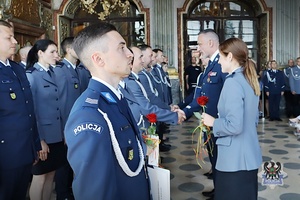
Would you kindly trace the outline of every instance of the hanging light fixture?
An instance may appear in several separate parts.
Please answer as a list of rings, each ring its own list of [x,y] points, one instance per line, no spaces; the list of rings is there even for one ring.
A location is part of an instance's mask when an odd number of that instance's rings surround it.
[[[124,14],[128,11],[130,4],[128,0],[81,0],[83,7],[88,13],[93,14],[97,14],[99,19],[102,20],[106,20],[104,19],[114,11],[117,10],[121,13],[119,14]]]

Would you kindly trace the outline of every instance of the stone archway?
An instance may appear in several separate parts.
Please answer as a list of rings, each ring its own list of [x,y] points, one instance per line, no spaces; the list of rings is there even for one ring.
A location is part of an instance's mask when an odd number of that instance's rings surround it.
[[[66,37],[70,36],[71,31],[72,27],[71,26],[71,22],[74,18],[75,14],[80,7],[80,1],[78,0],[63,0],[60,5],[60,6],[58,10],[54,12],[54,24],[56,25],[57,29],[56,28],[55,33],[54,40],[59,44]],[[130,0],[130,2],[134,3],[137,7],[140,12],[144,14],[146,41],[148,43],[150,43],[150,12],[149,8],[145,8],[140,0]]]
[[[260,63],[265,63],[267,60],[272,59],[273,55],[272,48],[273,40],[272,35],[272,8],[268,8],[264,0],[253,0],[257,6],[256,5],[256,9],[260,9],[261,13],[255,17],[259,20],[260,27],[259,25],[258,29],[260,30],[260,35],[256,37],[259,41],[259,57]],[[185,1],[182,7],[177,9],[177,26],[179,30],[177,34],[178,40],[178,63],[179,69],[178,67],[180,81],[181,83],[181,87],[184,88],[184,79],[185,53],[188,48],[186,46],[184,40],[185,23],[184,16],[189,12],[191,7],[197,4],[202,3],[206,1],[198,1],[196,2],[192,0],[185,0]]]

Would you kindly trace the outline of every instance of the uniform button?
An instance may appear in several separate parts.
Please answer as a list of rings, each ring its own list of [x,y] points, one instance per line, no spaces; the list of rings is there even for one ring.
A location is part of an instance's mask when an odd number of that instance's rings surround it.
[[[59,117],[57,117],[57,120],[59,120]]]
[[[28,101],[25,101],[26,104],[28,104]]]
[[[56,109],[59,110],[59,108]]]
[[[56,101],[58,101],[58,98],[56,98]]]
[[[202,84],[205,85],[205,83]]]
[[[1,140],[1,144],[5,143],[4,142],[4,140]]]
[[[26,88],[22,88],[23,92],[25,89]]]
[[[30,131],[33,131],[33,128],[30,128]]]
[[[30,117],[33,115],[29,114],[29,118]]]

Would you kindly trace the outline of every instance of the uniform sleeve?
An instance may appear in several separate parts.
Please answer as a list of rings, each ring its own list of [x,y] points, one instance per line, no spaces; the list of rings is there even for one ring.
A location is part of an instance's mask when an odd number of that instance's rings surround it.
[[[144,109],[141,110],[141,111],[144,116],[150,113],[155,113],[157,116],[157,120],[163,122],[174,124],[177,124],[178,120],[178,116],[177,113],[171,111],[166,109],[162,109],[157,106],[150,103],[145,97],[141,89],[137,84],[135,81],[131,80],[127,81],[126,82],[127,86],[129,87],[132,92],[134,96],[138,102]],[[148,111],[147,113],[143,113],[143,111]]]
[[[243,129],[244,104],[244,99],[245,97],[242,86],[231,78],[225,82],[222,93],[222,95],[219,100],[219,103],[222,104],[222,108],[224,109],[223,113],[225,113],[225,116],[220,116],[220,118],[215,119],[213,126],[213,134],[218,137],[226,136],[231,135],[236,135],[241,133]]]
[[[169,109],[170,111],[170,106],[168,105],[164,102],[157,96],[155,96],[155,95],[151,90],[150,85],[147,78],[143,75],[141,75],[140,77],[139,75],[140,81],[145,89],[145,90],[147,93],[149,99],[152,104],[156,105],[161,108],[164,109]]]
[[[91,199],[117,199],[117,195],[115,189],[117,185],[115,175],[116,167],[115,158],[111,145],[110,137],[108,128],[102,116],[94,109],[85,108],[72,113],[65,127],[65,133],[66,143],[68,147],[68,151],[67,158],[74,172],[73,191],[76,198],[80,200]]]

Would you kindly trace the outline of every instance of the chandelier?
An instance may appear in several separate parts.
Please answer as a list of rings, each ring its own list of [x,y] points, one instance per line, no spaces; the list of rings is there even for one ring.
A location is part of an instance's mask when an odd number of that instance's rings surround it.
[[[120,14],[124,14],[128,11],[130,4],[128,0],[81,0],[83,7],[88,13],[93,14],[97,14],[99,19],[101,20],[105,20],[105,18],[113,12],[113,11],[118,10]],[[97,8],[100,7],[100,9]]]

